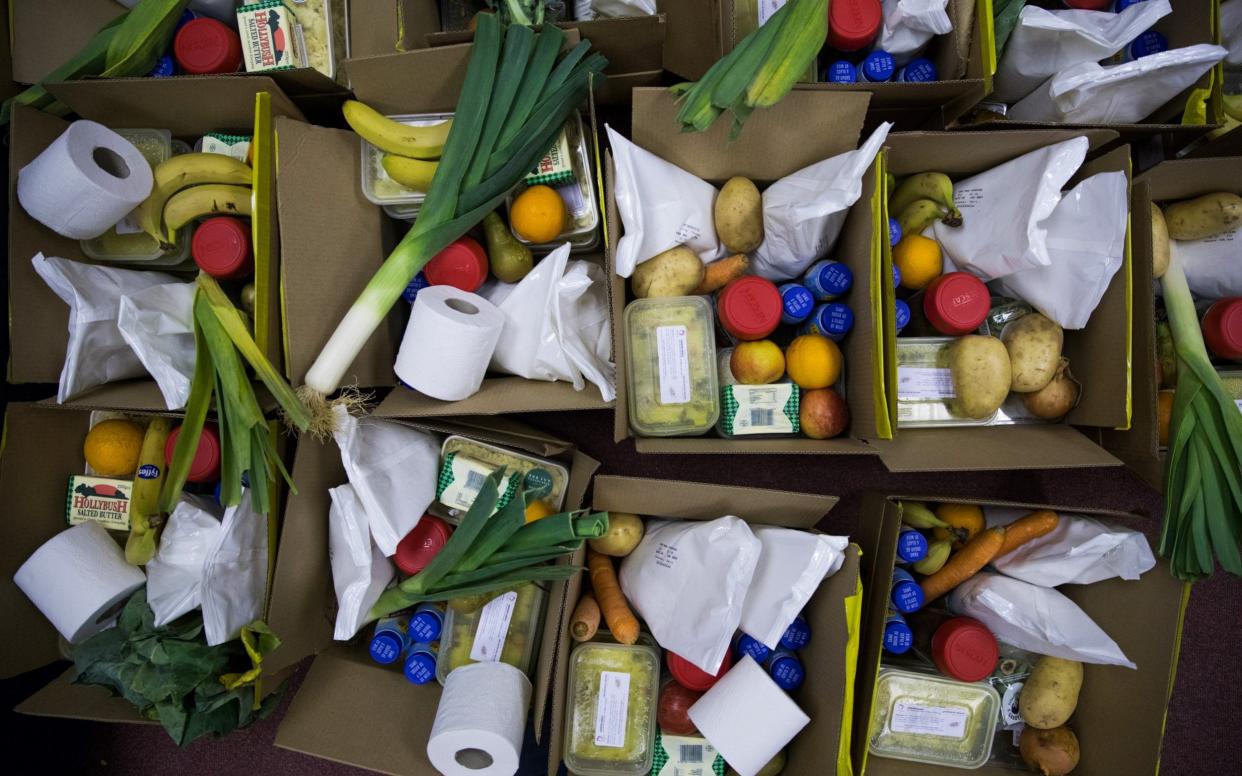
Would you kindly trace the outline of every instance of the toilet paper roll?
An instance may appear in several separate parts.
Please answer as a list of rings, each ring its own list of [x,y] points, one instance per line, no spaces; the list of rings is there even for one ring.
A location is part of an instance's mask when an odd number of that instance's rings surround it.
[[[428,742],[427,752],[432,765],[445,776],[512,776],[518,769],[531,691],[530,681],[521,670],[502,662],[474,663],[454,670],[447,677]]]
[[[720,753],[728,764],[741,776],[754,776],[809,723],[810,719],[751,657],[747,656],[735,663],[732,669],[689,709],[689,717],[701,733]]]
[[[110,129],[93,121],[77,120],[19,173],[17,191],[19,201],[28,214],[57,233],[73,239],[92,239],[100,236],[121,220],[147,197],[153,187],[153,174],[148,162],[134,145]]]
[[[397,376],[410,387],[437,399],[448,401],[463,400],[479,390],[504,326],[504,315],[492,304],[478,295],[444,285],[426,287],[417,295],[394,368]]]
[[[58,534],[37,549],[16,572],[13,580],[42,613],[71,644],[76,644],[114,625],[121,608],[133,593],[147,581],[141,570],[127,563],[120,547],[97,522],[87,521]]]

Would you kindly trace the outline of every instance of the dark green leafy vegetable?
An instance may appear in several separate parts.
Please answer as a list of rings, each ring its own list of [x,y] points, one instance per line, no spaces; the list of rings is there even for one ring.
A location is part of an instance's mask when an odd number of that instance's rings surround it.
[[[993,0],[994,36],[997,61],[1002,57],[1008,39],[1016,27],[1021,12],[1027,0]]]

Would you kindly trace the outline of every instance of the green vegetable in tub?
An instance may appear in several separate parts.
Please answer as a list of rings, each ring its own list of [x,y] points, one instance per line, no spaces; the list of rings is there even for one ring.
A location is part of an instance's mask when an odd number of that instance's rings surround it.
[[[710,312],[699,297],[651,300],[640,300],[631,304],[626,315],[631,376],[631,421],[641,432],[654,434],[701,433],[713,425],[720,411],[716,386],[716,362]],[[684,338],[684,362],[679,361],[679,348]],[[685,385],[678,382],[683,374]]]
[[[507,591],[499,591],[481,596],[470,596],[449,600],[448,604],[452,617],[452,628],[447,640],[452,644],[439,660],[447,662],[443,671],[446,675],[456,668],[478,662],[471,657],[477,634],[488,604],[506,594],[515,593],[516,597],[498,660],[525,671],[529,669],[527,662],[533,653],[531,637],[537,630],[534,622],[540,614],[539,610],[544,594],[535,584],[524,584]]]
[[[565,759],[571,769],[582,767],[630,772],[651,761],[659,674],[659,659],[650,647],[597,643],[588,643],[577,647],[571,659],[571,696],[568,700],[569,720]],[[607,700],[607,707],[615,717],[624,717],[624,726],[600,709],[601,696]],[[624,692],[624,701],[608,697],[611,692]]]

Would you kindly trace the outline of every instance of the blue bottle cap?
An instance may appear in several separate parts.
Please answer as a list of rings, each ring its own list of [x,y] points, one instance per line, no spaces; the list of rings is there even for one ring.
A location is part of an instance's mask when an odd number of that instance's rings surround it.
[[[1168,50],[1169,46],[1167,38],[1159,32],[1154,30],[1147,30],[1136,38],[1127,48],[1128,58],[1134,60]]]
[[[191,10],[187,9],[183,13],[176,25],[175,30],[178,31],[185,25],[194,20],[201,18],[200,14]]]
[[[786,629],[779,641],[780,646],[789,650],[797,650],[803,648],[809,643],[811,636],[810,626],[805,617],[799,614]]]
[[[854,315],[850,307],[844,304],[836,302],[830,302],[817,307],[811,319],[811,324],[814,331],[839,343],[852,328],[854,321]]]
[[[158,59],[156,64],[152,70],[148,73],[149,77],[161,78],[177,76],[178,72],[175,60],[171,54],[164,54]]]
[[[895,300],[895,317],[896,331],[898,334],[909,324],[911,316],[911,312],[907,303],[903,300]]]
[[[902,237],[902,230],[899,222],[896,218],[890,217],[889,220],[889,229],[890,245],[895,247]]]
[[[830,64],[825,73],[825,80],[830,83],[855,83],[858,78],[856,67],[850,62],[843,60],[839,60]]]
[[[416,612],[410,619],[408,631],[411,640],[415,642],[433,642],[439,639],[442,631],[443,621],[442,615],[437,609],[427,609]]]
[[[913,643],[913,632],[901,614],[890,611],[887,616],[883,639],[883,649],[892,654],[903,654],[909,650]]]
[[[771,652],[771,649],[761,642],[745,633],[740,633],[735,644],[735,651],[738,658],[748,655],[754,660],[761,665],[765,663]]]
[[[821,260],[812,265],[804,275],[804,284],[818,301],[829,301],[847,293],[852,286],[853,280],[852,270],[844,263],[828,260]]]
[[[910,563],[915,563],[923,559],[928,554],[928,542],[922,533],[912,528],[904,529],[899,533],[896,552],[901,562]]]
[[[1116,0],[1114,7],[1114,13],[1120,13],[1131,6],[1138,4],[1139,2],[1143,2],[1143,0]]]
[[[916,58],[905,65],[897,74],[896,80],[906,82],[934,82],[938,80],[938,72],[934,63],[925,58]]]
[[[885,82],[891,80],[895,71],[895,63],[892,56],[888,52],[881,50],[875,50],[866,56],[859,70],[860,79],[867,82]]]
[[[892,270],[893,284],[894,288],[899,287],[901,282],[901,275],[900,271],[895,264],[892,266]]]
[[[386,665],[396,662],[400,656],[404,645],[399,636],[389,630],[374,635],[370,643],[370,654],[373,660],[379,664]]]
[[[814,308],[815,300],[810,291],[801,284],[790,282],[779,286],[783,306],[781,322],[787,325],[797,325],[809,318]]]
[[[426,684],[435,679],[436,663],[436,656],[428,645],[415,645],[411,650],[405,662],[403,670],[406,679],[413,684],[420,685]]]
[[[768,671],[775,683],[783,690],[788,692],[798,689],[802,684],[805,678],[805,672],[801,661],[791,652],[784,650],[779,650],[773,653],[768,663]]]
[[[423,272],[419,272],[410,282],[402,293],[402,298],[405,299],[408,303],[413,304],[419,291],[429,286],[429,282]]]
[[[892,604],[897,611],[904,614],[908,614],[919,610],[924,605],[924,595],[920,586],[908,572],[903,569],[898,568],[893,570],[893,582],[890,597]]]

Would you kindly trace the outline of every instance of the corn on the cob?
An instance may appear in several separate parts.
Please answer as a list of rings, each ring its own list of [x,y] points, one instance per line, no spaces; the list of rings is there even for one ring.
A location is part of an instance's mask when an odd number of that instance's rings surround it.
[[[774,52],[783,52],[783,56],[769,58],[763,65],[753,81],[746,97],[747,104],[754,108],[771,106],[780,101],[803,75],[824,43],[827,35],[827,3],[815,0],[796,0],[786,5],[793,6],[787,19],[783,24],[773,47]]]

